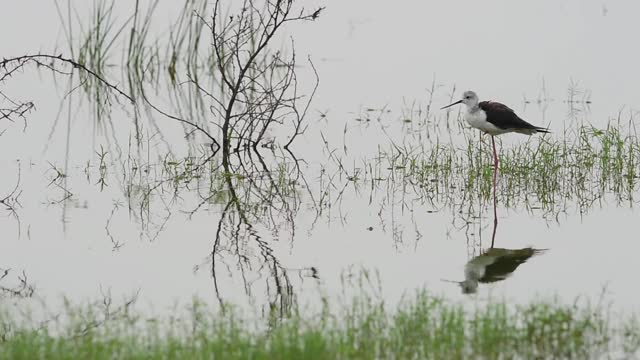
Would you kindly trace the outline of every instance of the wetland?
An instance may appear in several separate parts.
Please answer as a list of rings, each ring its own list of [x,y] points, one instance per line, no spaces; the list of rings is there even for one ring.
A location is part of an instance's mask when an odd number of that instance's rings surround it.
[[[6,37],[0,45],[0,210],[0,355],[10,358],[86,358],[630,358],[639,356],[637,203],[640,187],[640,155],[637,50],[630,46],[638,5],[541,1],[527,5],[502,2],[494,8],[468,2],[466,12],[451,4],[317,1],[172,1],[56,1],[44,2],[38,11],[23,3],[9,5],[12,15],[0,28]],[[500,159],[494,195],[491,139],[465,124],[462,109],[439,110],[471,87],[480,97],[508,103],[522,118],[550,129],[550,134],[527,136],[509,133],[496,138]]]

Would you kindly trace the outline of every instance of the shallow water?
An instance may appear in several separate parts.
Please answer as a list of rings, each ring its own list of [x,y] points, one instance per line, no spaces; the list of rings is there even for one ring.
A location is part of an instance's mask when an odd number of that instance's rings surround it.
[[[455,97],[469,87],[485,99],[501,100],[534,124],[551,127],[553,137],[562,137],[564,128],[586,123],[603,128],[611,118],[633,123],[639,105],[634,87],[639,79],[636,18],[640,3],[547,1],[515,5],[510,2],[438,4],[403,2],[327,1],[317,3],[327,7],[321,20],[287,29],[295,37],[298,54],[311,54],[320,75],[320,87],[310,110],[308,131],[291,146],[302,175],[282,204],[263,200],[254,194],[246,204],[259,204],[248,216],[250,226],[242,223],[234,206],[228,207],[223,182],[218,178],[219,195],[192,214],[211,185],[205,179],[195,180],[175,193],[169,183],[159,187],[147,201],[138,195],[169,175],[161,159],[169,152],[181,158],[200,148],[185,142],[183,128],[158,115],[153,119],[159,128],[144,127],[144,146],[129,146],[134,129],[126,102],[113,106],[109,121],[98,123],[80,91],[68,98],[66,79],[31,69],[3,83],[0,91],[18,99],[33,99],[38,108],[27,115],[27,126],[0,121],[0,166],[0,196],[14,187],[20,172],[18,217],[1,217],[0,268],[12,270],[2,286],[15,285],[22,270],[35,287],[35,296],[51,300],[64,296],[77,302],[100,297],[105,288],[118,298],[140,291],[140,301],[160,309],[197,296],[215,303],[221,300],[267,307],[269,302],[295,300],[312,304],[321,293],[337,297],[363,269],[378,271],[382,295],[391,302],[422,286],[463,303],[503,298],[520,304],[540,296],[557,296],[569,302],[579,295],[596,301],[604,290],[620,310],[637,310],[636,257],[638,250],[635,199],[616,201],[617,194],[604,194],[604,198],[581,208],[574,199],[558,198],[556,210],[540,209],[534,198],[531,206],[498,204],[499,221],[495,247],[514,249],[529,247],[549,250],[521,265],[507,280],[479,287],[477,295],[462,295],[459,286],[441,279],[463,281],[465,263],[491,245],[492,224],[490,202],[470,204],[462,213],[463,199],[426,201],[417,191],[394,180],[395,170],[379,169],[385,181],[366,179],[368,165],[376,163],[380,149],[391,149],[394,144],[424,150],[440,142],[462,147],[467,135],[478,141],[476,132],[461,127],[455,109],[446,120],[446,112],[435,110],[448,103],[455,85]],[[9,5],[12,16],[0,24],[0,33],[20,33],[0,44],[4,58],[34,52],[65,52],[64,34],[53,3],[42,4],[36,12],[26,2]],[[169,1],[160,1],[155,32],[166,37],[162,22],[176,12]],[[266,162],[294,168],[294,158],[282,152],[263,151]],[[500,145],[504,151],[530,140],[520,135],[504,135]],[[107,153],[102,187],[98,154],[102,146]],[[125,19],[130,8],[116,6],[117,17]],[[78,1],[77,13],[88,14],[88,5]],[[113,82],[119,82],[120,70],[110,69]],[[299,69],[310,82],[308,65]],[[275,139],[286,127],[269,134]],[[252,182],[237,181],[240,189]],[[58,178],[56,168],[67,176]],[[172,107],[165,97],[162,106]]]

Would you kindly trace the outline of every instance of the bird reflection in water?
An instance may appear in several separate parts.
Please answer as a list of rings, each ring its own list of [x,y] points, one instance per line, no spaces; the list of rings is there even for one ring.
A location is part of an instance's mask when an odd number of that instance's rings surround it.
[[[519,266],[528,260],[533,256],[541,254],[546,250],[535,249],[530,247],[519,249],[509,249],[492,247],[483,252],[482,254],[471,259],[465,266],[464,273],[465,277],[464,281],[459,282],[463,293],[467,294],[476,293],[479,283],[488,283],[497,282],[505,279],[511,275]]]
[[[518,249],[495,248],[495,237],[498,223],[497,216],[494,220],[494,225],[491,246],[479,255],[474,257],[466,263],[464,270],[465,281],[452,281],[459,284],[464,294],[471,294],[476,293],[480,283],[494,283],[505,279],[511,275],[519,266],[527,261],[533,256],[543,254],[547,249],[536,249],[529,247]]]

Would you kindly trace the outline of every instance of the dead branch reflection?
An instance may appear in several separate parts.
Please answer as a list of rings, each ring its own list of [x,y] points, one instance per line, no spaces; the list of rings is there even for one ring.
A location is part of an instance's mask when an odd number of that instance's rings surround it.
[[[10,280],[9,275],[11,275],[11,269],[0,268],[0,300],[5,296],[21,298],[25,298],[32,297],[35,292],[35,286],[29,280],[24,270],[14,278],[13,285],[4,284],[6,279]]]
[[[245,296],[254,301],[256,297],[262,298],[266,295],[268,305],[262,310],[272,318],[277,319],[287,317],[295,307],[297,299],[291,277],[292,272],[297,274],[301,281],[310,278],[318,279],[318,270],[311,266],[298,269],[287,268],[279,259],[272,245],[286,239],[292,244],[296,236],[296,215],[303,203],[303,195],[311,193],[300,167],[299,162],[292,153],[287,152],[275,162],[266,160],[257,149],[237,154],[233,160],[222,163],[223,188],[226,195],[220,216],[217,222],[211,253],[209,257],[210,271],[217,300],[221,305],[225,303],[225,294],[237,294],[237,289],[223,287],[219,277],[240,278]],[[202,208],[202,204],[209,203],[215,194],[203,199],[195,211]],[[257,288],[265,288],[266,294],[255,294]],[[262,237],[262,233],[269,234],[269,239]],[[197,265],[196,272],[203,266]]]
[[[20,218],[18,214],[17,210],[21,205],[19,199],[22,192],[20,188],[21,176],[21,168],[18,162],[17,173],[17,179],[14,187],[6,193],[0,197],[0,203],[4,208],[4,210],[8,213],[10,217],[14,218],[17,223],[17,237],[20,238],[21,232],[21,225]]]

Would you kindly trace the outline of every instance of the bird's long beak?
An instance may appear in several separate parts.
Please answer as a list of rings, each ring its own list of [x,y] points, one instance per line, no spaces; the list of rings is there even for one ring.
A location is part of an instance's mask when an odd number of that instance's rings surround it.
[[[449,105],[442,107],[441,110],[447,108],[448,108],[455,105],[462,103],[462,100],[460,100],[458,101],[453,103]]]
[[[446,282],[459,284],[462,282],[458,281],[451,280],[445,279],[441,279],[441,281]]]

